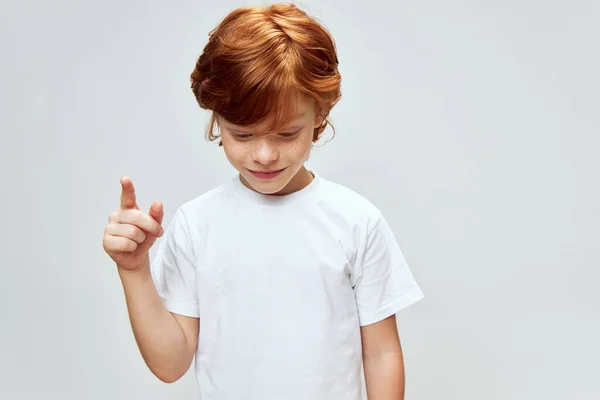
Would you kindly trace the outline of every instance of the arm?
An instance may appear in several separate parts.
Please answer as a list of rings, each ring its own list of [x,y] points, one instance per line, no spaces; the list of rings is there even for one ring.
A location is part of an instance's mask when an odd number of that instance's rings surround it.
[[[395,315],[373,324],[361,327],[361,332],[363,352],[363,358],[367,396],[369,400],[404,400],[405,386],[404,364],[402,350],[398,334]]]
[[[137,344],[144,360],[152,373],[164,382],[171,383],[176,381],[184,375],[190,367],[198,343],[199,319],[173,314],[168,311],[159,296],[152,280],[148,259],[137,271],[129,271],[119,268],[119,273],[124,289],[130,321]]]
[[[174,382],[186,373],[190,366],[197,346],[199,327],[199,319],[170,313],[159,296],[150,271],[149,251],[157,238],[163,235],[162,221],[164,213],[161,203],[153,203],[148,213],[142,212],[137,204],[134,185],[128,177],[122,177],[121,182],[122,188],[120,209],[110,214],[103,239],[103,247],[110,257],[115,261],[124,289],[129,316],[135,339],[144,360],[152,373],[164,382]],[[175,247],[172,231],[168,239],[171,249]]]

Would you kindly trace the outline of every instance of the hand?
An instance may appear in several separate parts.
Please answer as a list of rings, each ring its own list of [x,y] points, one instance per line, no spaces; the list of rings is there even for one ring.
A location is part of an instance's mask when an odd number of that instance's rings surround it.
[[[109,222],[106,227],[103,239],[103,246],[108,255],[115,261],[118,267],[128,271],[134,271],[141,268],[148,259],[148,253],[157,238],[163,234],[162,222],[164,214],[162,204],[158,202],[152,204],[148,213],[141,211],[137,205],[135,191],[132,181],[124,176],[120,181],[122,186],[121,203],[120,208],[109,215]]]

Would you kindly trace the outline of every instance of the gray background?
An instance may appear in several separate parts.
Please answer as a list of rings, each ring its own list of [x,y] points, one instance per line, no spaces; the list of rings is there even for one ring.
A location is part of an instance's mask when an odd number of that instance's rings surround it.
[[[338,131],[335,139],[314,152],[308,167],[365,195],[384,211],[427,298],[400,314],[399,328],[406,356],[407,399],[507,400],[599,399],[599,285],[599,208],[600,58],[598,50],[600,7],[598,1],[304,1],[303,7],[326,24],[337,40],[343,78],[343,99],[331,115]],[[103,251],[101,240],[108,214],[119,205],[120,176],[131,175],[144,209],[157,199],[165,204],[167,224],[178,205],[230,178],[233,173],[219,147],[204,141],[205,112],[199,110],[189,89],[188,76],[212,29],[227,12],[245,3],[233,1],[4,1],[0,10],[0,73],[1,281],[0,399],[194,399],[197,392],[192,369],[181,381],[167,386],[151,375],[140,356],[131,333],[122,290],[115,268]]]

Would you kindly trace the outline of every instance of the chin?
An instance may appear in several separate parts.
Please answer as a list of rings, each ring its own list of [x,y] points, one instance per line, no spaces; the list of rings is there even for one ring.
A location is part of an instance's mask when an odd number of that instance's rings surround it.
[[[244,173],[243,175],[245,179],[252,188],[254,190],[259,193],[266,195],[272,195],[276,194],[284,189],[288,184],[290,180],[288,177],[280,176],[272,180],[267,180],[263,181],[255,177],[249,173]]]
[[[288,182],[254,182],[250,181],[250,184],[254,190],[262,194],[267,195],[273,195],[278,193],[283,190],[286,186]]]

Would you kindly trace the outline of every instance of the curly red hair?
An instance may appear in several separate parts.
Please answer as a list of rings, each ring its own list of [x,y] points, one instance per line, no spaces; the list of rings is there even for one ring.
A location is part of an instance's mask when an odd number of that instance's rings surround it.
[[[293,5],[274,4],[263,8],[248,7],[238,8],[225,17],[219,25],[209,33],[209,40],[197,61],[191,76],[191,88],[200,107],[212,111],[212,117],[208,126],[207,139],[214,140],[218,138],[213,132],[219,115],[229,122],[239,125],[251,125],[270,117],[268,132],[274,132],[290,120],[295,111],[293,102],[299,92],[315,100],[318,112],[323,116],[323,123],[314,130],[313,141],[318,140],[328,124],[333,127],[328,117],[331,110],[340,99],[341,76],[338,70],[338,61],[334,40],[327,30],[313,18]]]

